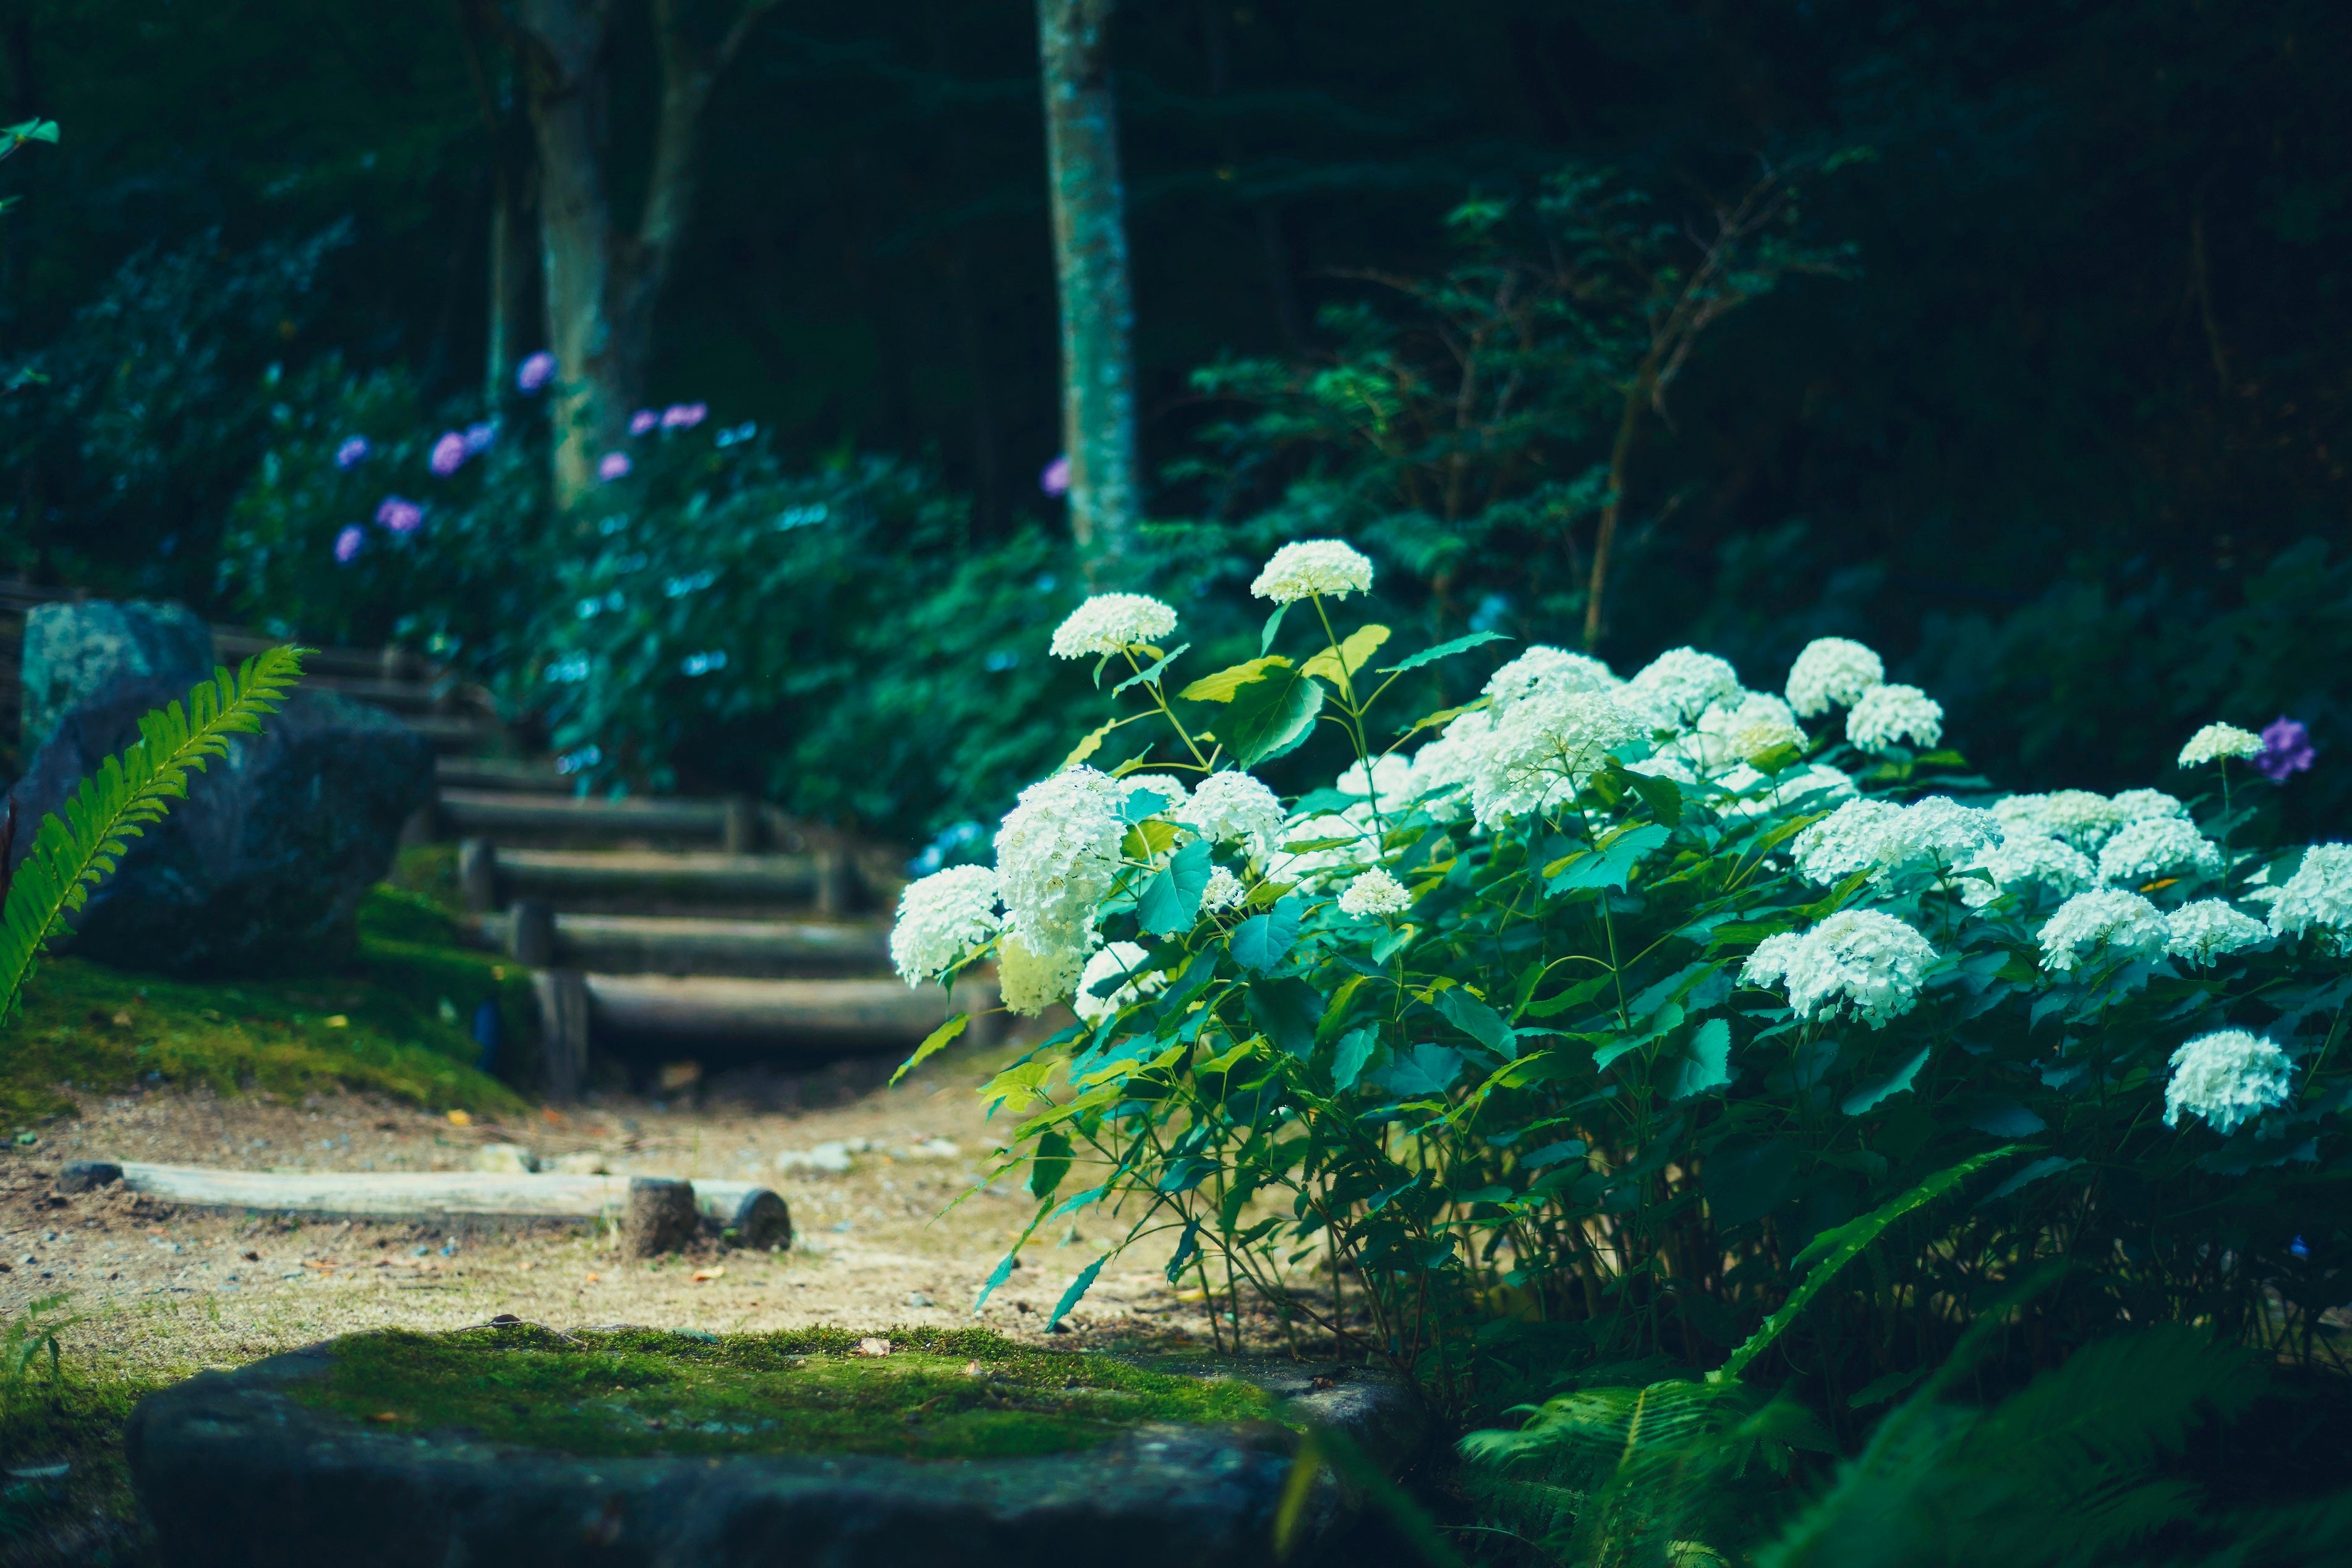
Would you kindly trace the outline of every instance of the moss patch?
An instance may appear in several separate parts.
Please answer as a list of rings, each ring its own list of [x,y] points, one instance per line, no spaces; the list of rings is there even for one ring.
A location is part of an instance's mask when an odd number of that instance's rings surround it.
[[[68,1109],[56,1086],[104,1090],[151,1077],[231,1092],[245,1088],[293,1094],[338,1084],[438,1108],[509,1112],[523,1103],[510,1088],[478,1070],[470,1021],[482,1001],[495,1001],[500,1011],[503,1068],[510,1072],[529,1063],[535,1017],[527,974],[457,943],[455,927],[432,902],[413,893],[379,887],[360,910],[356,958],[341,971],[284,979],[193,984],[65,957],[40,963],[0,1060],[0,1114],[21,1118]]]
[[[855,1355],[860,1335],[825,1329],[724,1337],[632,1331],[563,1335],[529,1325],[436,1335],[395,1331],[353,1336],[338,1343],[332,1377],[307,1386],[299,1396],[312,1406],[395,1431],[468,1430],[483,1439],[589,1457],[824,1452],[931,1459],[1034,1456],[1087,1449],[1142,1421],[1201,1425],[1265,1421],[1273,1407],[1268,1395],[1250,1384],[1152,1373],[1106,1356],[1036,1350],[982,1331],[890,1331],[893,1352],[881,1358]]]

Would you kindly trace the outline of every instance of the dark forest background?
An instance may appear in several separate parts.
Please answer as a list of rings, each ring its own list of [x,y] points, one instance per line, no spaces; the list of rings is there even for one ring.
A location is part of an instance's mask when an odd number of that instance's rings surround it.
[[[2352,567],[2345,560],[2352,334],[2352,11],[2323,0],[1489,0],[1445,6],[1386,0],[1138,0],[1120,13],[1116,47],[1152,516],[1216,527],[1265,510],[1295,470],[1198,460],[1235,405],[1194,374],[1224,359],[1311,364],[1335,351],[1337,312],[1455,263],[1464,202],[1528,197],[1563,165],[1608,171],[1650,194],[1671,225],[1772,168],[1808,168],[1794,223],[1847,259],[1836,275],[1797,275],[1713,331],[1633,458],[1627,546],[1601,650],[1622,669],[1685,640],[1723,651],[1759,687],[1812,635],[1859,635],[1953,710],[1953,737],[2005,784],[2116,786],[2156,778],[2197,722],[2303,718],[2326,754],[2352,710]],[[485,374],[486,250],[500,129],[499,65],[440,0],[13,0],[0,38],[0,88],[11,116],[57,119],[64,140],[11,162],[5,184],[26,199],[0,226],[0,363],[40,374],[6,395],[0,552],[36,579],[177,596],[224,616],[223,530],[268,445],[279,387],[328,355],[409,376],[425,404],[478,395]],[[788,467],[875,452],[909,458],[967,504],[947,549],[974,552],[1060,522],[1036,476],[1059,448],[1055,315],[1033,12],[1019,4],[808,0],[771,13],[712,100],[698,212],[658,315],[652,391],[760,427]],[[650,90],[624,26],[612,121],[624,201]],[[1509,595],[1438,595],[1425,615],[1566,639]],[[919,831],[978,805],[936,787],[837,809]],[[2315,779],[2292,808],[2330,834],[2352,795]],[[1176,557],[1213,536],[1166,532]]]

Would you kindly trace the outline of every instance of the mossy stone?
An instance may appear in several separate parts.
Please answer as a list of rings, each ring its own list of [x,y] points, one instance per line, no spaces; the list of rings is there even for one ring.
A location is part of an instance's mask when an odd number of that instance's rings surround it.
[[[1313,1422],[1339,1427],[1379,1463],[1401,1467],[1423,1441],[1423,1418],[1402,1386],[1374,1375],[1277,1363],[1206,1364],[1035,1349],[979,1331],[893,1331],[888,1356],[857,1355],[860,1336],[831,1330],[727,1337],[629,1331],[563,1334],[520,1324],[447,1335],[365,1334],[189,1381],[142,1402],[126,1436],[132,1476],[170,1564],[375,1563],[870,1565],[975,1568],[1115,1556],[1121,1568],[1271,1563],[1271,1524],[1299,1429]],[[1310,1536],[1346,1516],[1351,1500],[1327,1478],[1310,1503]]]

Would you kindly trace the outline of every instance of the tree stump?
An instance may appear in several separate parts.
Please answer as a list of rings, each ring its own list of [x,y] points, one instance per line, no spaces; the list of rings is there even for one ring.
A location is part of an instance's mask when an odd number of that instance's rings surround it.
[[[631,1179],[623,1230],[623,1253],[629,1258],[648,1258],[677,1250],[698,1236],[699,1221],[691,1184],[681,1179],[637,1177]]]

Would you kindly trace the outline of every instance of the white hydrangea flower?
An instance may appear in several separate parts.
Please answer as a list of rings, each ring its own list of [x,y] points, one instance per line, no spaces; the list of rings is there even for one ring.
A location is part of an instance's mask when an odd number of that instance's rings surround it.
[[[1294,821],[1283,829],[1267,871],[1268,880],[1312,888],[1338,874],[1370,868],[1379,858],[1379,837],[1368,805],[1360,803],[1339,814],[1324,814]],[[1286,847],[1311,844],[1319,847],[1293,849]]]
[[[1284,834],[1285,814],[1279,799],[1271,789],[1247,773],[1231,770],[1210,773],[1196,785],[1189,800],[1176,812],[1176,820],[1213,842],[1236,844],[1253,859],[1262,859]]]
[[[1234,871],[1223,866],[1213,868],[1204,887],[1199,910],[1205,915],[1237,905],[1244,896],[1246,890],[1243,883]]]
[[[1632,678],[1624,705],[1646,712],[1656,729],[1686,729],[1712,706],[1738,696],[1741,690],[1735,668],[1727,660],[1685,647],[1664,652]]]
[[[1967,865],[1983,850],[2000,842],[2004,835],[1999,820],[1991,812],[1962,806],[1947,796],[1931,796],[1906,806],[1885,826],[1876,859],[1891,870],[1924,861],[1950,869]]]
[[[1252,584],[1252,595],[1286,604],[1314,596],[1342,598],[1355,592],[1369,592],[1374,574],[1371,560],[1339,541],[1308,541],[1286,543],[1276,552]]]
[[[2116,958],[2155,958],[2164,952],[2170,932],[2156,906],[2138,894],[2112,888],[2077,893],[2062,905],[2041,928],[2039,935],[2045,968],[2061,973],[2072,971],[2101,947]]]
[[[2171,816],[2148,816],[2128,821],[2105,841],[2099,852],[2098,865],[2101,880],[2110,883],[2139,883],[2164,877],[2183,875],[2215,876],[2222,869],[2221,851],[2188,821]]]
[[[995,845],[1001,895],[1007,912],[1007,924],[1040,960],[1074,952],[1079,960],[1091,949],[1097,909],[1115,883],[1126,826],[1118,816],[1121,795],[1118,784],[1098,771],[1082,766],[1066,770],[1025,788],[998,830]]]
[[[1369,779],[1362,761],[1351,764],[1339,775],[1334,786],[1339,793],[1360,798],[1369,798],[1383,815],[1391,815],[1410,805],[1416,794],[1412,759],[1391,752],[1373,759]]]
[[[1632,749],[1645,739],[1645,725],[1608,695],[1590,691],[1547,694],[1518,703],[1497,721],[1475,759],[1472,780],[1472,804],[1477,823],[1484,826],[1547,809],[1572,797],[1582,780],[1601,766],[1610,753]]]
[[[1576,691],[1610,691],[1624,684],[1601,660],[1545,645],[1534,645],[1496,669],[1483,689],[1496,713],[1507,711],[1515,703],[1540,693],[1561,694]]]
[[[1719,788],[1741,798],[1717,799],[1714,809],[1726,817],[1746,820],[1769,812],[1793,809],[1823,810],[1857,797],[1858,792],[1850,776],[1826,764],[1810,763],[1787,774],[1768,793],[1759,794],[1770,780],[1754,767],[1742,763],[1726,772],[1715,782]],[[1660,770],[1643,765],[1629,764],[1629,771],[1655,772]]]
[[[2225,955],[2270,940],[2269,928],[2218,898],[2192,901],[2167,915],[2168,952],[2196,964],[2209,964]]]
[[[972,865],[947,868],[908,884],[902,892],[888,944],[895,969],[908,986],[919,986],[966,959],[993,937],[1000,923],[994,909],[998,900],[998,879],[994,869]]]
[[[1172,607],[1149,595],[1123,593],[1094,595],[1074,610],[1054,632],[1050,651],[1055,658],[1069,658],[1114,654],[1129,646],[1154,643],[1174,629],[1178,619]]]
[[[1777,985],[1785,980],[1804,939],[1800,933],[1783,931],[1763,939],[1748,958],[1742,970],[1742,978],[1749,984],[1761,987]]]
[[[2270,910],[2270,930],[2278,936],[2292,936],[2315,929],[2323,933],[2328,952],[2339,954],[2352,949],[2352,844],[2322,844],[2307,848],[2295,872],[2281,886]]]
[[[2213,722],[2201,727],[2184,746],[2179,755],[2178,765],[2185,769],[2231,758],[2243,759],[2260,755],[2265,748],[2261,737],[2254,732],[2223,722]]]
[[[1623,764],[1626,771],[1649,776],[1666,779],[1681,786],[1696,788],[1699,783],[1698,775],[1691,764],[1680,756],[1664,752]],[[1748,768],[1748,773],[1760,781],[1762,775]]]
[[[1384,868],[1376,867],[1358,876],[1340,895],[1337,904],[1340,911],[1353,919],[1385,918],[1403,913],[1411,908],[1412,899],[1408,889]]]
[[[1784,746],[1802,747],[1806,739],[1785,702],[1776,696],[1742,690],[1715,704],[1699,717],[1692,731],[1671,743],[1672,749],[1689,758],[1699,769],[1711,773],[1743,766]]]
[[[1422,746],[1412,757],[1411,795],[1423,802],[1423,809],[1442,820],[1460,814],[1460,796],[1475,778],[1479,761],[1494,730],[1495,715],[1491,710],[1478,709],[1459,715],[1448,723],[1438,738]]]
[[[1122,805],[1139,793],[1149,792],[1160,797],[1165,804],[1155,815],[1175,819],[1180,814],[1188,797],[1187,786],[1180,779],[1166,773],[1135,773],[1117,780]]]
[[[2203,1118],[2224,1137],[2265,1110],[2285,1105],[2291,1095],[2292,1066],[2284,1052],[2273,1042],[2240,1028],[2212,1032],[2185,1043],[2171,1057],[2173,1072],[2166,1089],[2166,1125],[2176,1126],[2183,1111]]]
[[[1904,921],[1876,910],[1849,910],[1833,914],[1788,946],[1778,946],[1779,938],[1768,939],[1750,960],[1748,973],[1754,977],[1779,970],[1785,979],[1791,1008],[1801,1017],[1847,1011],[1868,1027],[1877,1028],[1914,1008],[1928,966],[1937,957],[1933,944]]]
[[[2016,795],[1996,802],[1991,809],[2009,833],[2050,836],[2088,853],[2095,850],[2125,818],[2109,799],[2090,791],[2069,790],[2042,795]]]
[[[1865,645],[1843,637],[1823,637],[1811,642],[1793,663],[1785,688],[1787,699],[1797,714],[1811,717],[1825,713],[1834,705],[1853,706],[1864,693],[1884,682],[1884,665],[1879,656]]]
[[[2063,841],[2044,834],[2010,828],[1998,845],[1984,851],[1970,865],[1991,875],[1992,884],[1970,878],[1958,884],[1963,900],[1971,907],[1982,907],[2000,895],[2036,887],[2069,895],[2095,886],[2098,869],[2090,858]]]
[[[1081,1020],[1095,1026],[1133,1003],[1164,988],[1168,978],[1160,972],[1137,975],[1133,973],[1150,958],[1146,950],[1137,943],[1122,942],[1113,942],[1094,953],[1087,961],[1076,984],[1072,1008]],[[1097,984],[1123,975],[1133,976],[1104,995],[1093,994]]]
[[[1809,826],[1798,835],[1790,849],[1797,870],[1811,882],[1831,887],[1878,864],[1883,843],[1889,829],[1902,817],[1904,808],[1885,801],[1856,799],[1846,802],[1829,816]]]
[[[2110,805],[2116,815],[2118,826],[2143,820],[2171,818],[2186,820],[2190,816],[2186,804],[2168,793],[2149,788],[2121,791],[2112,798]]]
[[[998,950],[1000,996],[1009,1012],[1032,1017],[1071,997],[1087,956],[1083,948],[1055,947],[1041,952],[1029,947],[1018,931],[1008,931],[999,940]]]
[[[1933,747],[1941,741],[1944,714],[1941,706],[1916,687],[1896,684],[1878,684],[1864,693],[1847,715],[1846,731],[1849,741],[1861,750],[1880,754],[1905,739],[1920,747]]]

